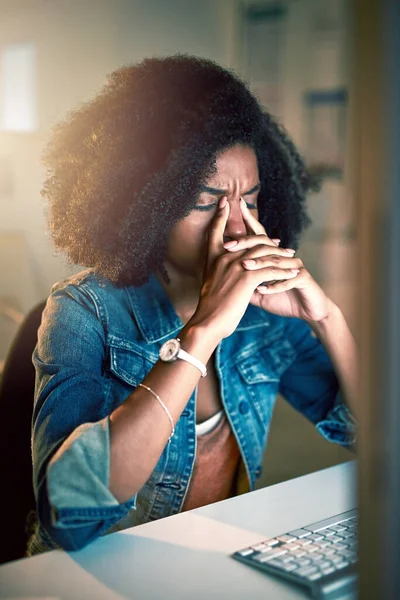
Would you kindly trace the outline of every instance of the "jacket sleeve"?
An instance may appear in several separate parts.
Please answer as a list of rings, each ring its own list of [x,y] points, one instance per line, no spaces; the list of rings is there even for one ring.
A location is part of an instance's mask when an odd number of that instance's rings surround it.
[[[38,334],[38,342],[33,355],[36,377],[32,443],[33,461],[33,476],[39,522],[55,544],[68,550],[72,550],[82,547],[106,531],[136,506],[136,496],[121,505],[109,490],[110,441],[109,426],[110,400],[107,393],[107,381],[103,375],[106,356],[105,347],[105,328],[97,307],[92,298],[79,287],[69,285],[53,292],[48,301]]]
[[[320,434],[329,441],[338,443],[349,449],[353,450],[356,441],[357,423],[349,408],[345,403],[339,388],[339,383],[328,355],[325,349],[308,324],[298,319],[289,318],[286,323],[286,330],[287,338],[296,352],[296,358],[284,373],[280,382],[280,392],[291,405],[303,414],[313,423]]]

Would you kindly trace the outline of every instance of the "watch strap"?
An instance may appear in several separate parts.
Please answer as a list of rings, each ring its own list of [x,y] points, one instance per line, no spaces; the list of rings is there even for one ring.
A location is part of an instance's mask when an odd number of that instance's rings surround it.
[[[204,378],[207,374],[207,370],[205,365],[199,360],[181,348],[180,349],[177,356],[177,357],[184,360],[188,362],[200,370],[202,378],[203,376]]]

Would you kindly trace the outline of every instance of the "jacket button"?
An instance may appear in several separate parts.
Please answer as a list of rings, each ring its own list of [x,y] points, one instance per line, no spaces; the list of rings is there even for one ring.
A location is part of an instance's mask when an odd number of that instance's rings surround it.
[[[255,471],[255,474],[256,478],[260,477],[260,476],[262,472],[262,467],[258,467]]]
[[[244,401],[241,401],[239,404],[238,408],[240,413],[243,415],[248,413],[249,409],[249,407],[248,402]]]

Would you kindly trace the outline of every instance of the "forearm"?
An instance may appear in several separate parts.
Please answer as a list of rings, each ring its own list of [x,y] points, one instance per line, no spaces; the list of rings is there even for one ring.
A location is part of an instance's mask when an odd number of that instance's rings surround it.
[[[340,387],[345,401],[357,420],[360,409],[358,391],[358,368],[357,350],[354,338],[340,309],[340,308],[331,302],[332,306],[327,317],[319,322],[310,322],[311,327],[324,346],[331,360],[340,383]]]
[[[155,467],[171,433],[171,424],[161,405],[146,389],[139,387],[110,415],[111,448],[109,489],[120,502],[126,502],[145,484]],[[197,384],[201,375],[197,368],[183,360],[178,360],[172,363],[164,363],[159,361],[149,373],[143,383],[157,393],[167,407],[175,424],[178,420]],[[192,354],[206,365],[219,341],[210,334],[210,329],[202,326],[193,326],[189,322],[179,335],[183,349]]]

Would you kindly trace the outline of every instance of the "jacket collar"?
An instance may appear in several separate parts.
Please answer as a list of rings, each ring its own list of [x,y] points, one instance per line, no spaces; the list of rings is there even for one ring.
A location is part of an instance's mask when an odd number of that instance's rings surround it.
[[[181,320],[175,311],[169,299],[156,276],[152,274],[147,282],[143,285],[139,287],[129,287],[128,291],[131,301],[133,312],[140,331],[147,343],[154,343],[173,336],[177,332],[181,330],[184,326]]]
[[[147,343],[153,343],[173,337],[185,326],[175,311],[173,306],[156,276],[152,274],[149,279],[143,286],[137,287],[132,286],[127,289],[131,302],[133,312],[140,331],[143,337]],[[262,326],[268,326],[270,323],[270,315],[265,311],[250,304],[235,331],[241,331],[251,329]]]

